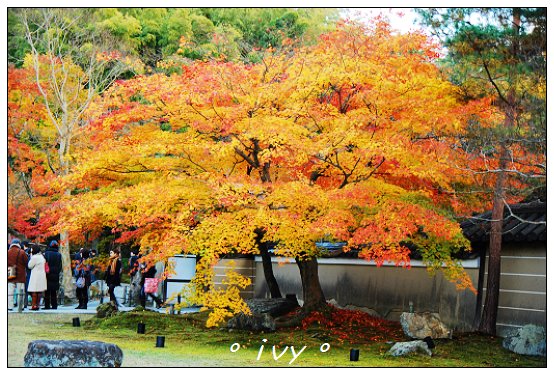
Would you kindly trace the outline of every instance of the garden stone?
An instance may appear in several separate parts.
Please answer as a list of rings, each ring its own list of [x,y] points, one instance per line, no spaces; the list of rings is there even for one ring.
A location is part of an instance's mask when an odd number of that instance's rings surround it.
[[[400,320],[404,333],[411,338],[422,339],[429,337],[433,339],[442,338],[451,338],[451,332],[443,323],[440,319],[440,316],[436,313],[431,313],[427,312],[423,313],[407,313],[405,312],[400,315]]]
[[[105,291],[105,287],[103,285],[103,281],[99,280],[95,280],[97,281],[92,282],[90,286],[89,287],[89,293],[90,299],[93,299],[98,298],[102,295],[102,291],[106,292]]]
[[[123,352],[117,345],[113,344],[96,341],[70,340],[37,340],[29,343],[27,352],[24,358],[24,367],[121,367],[123,356]]]
[[[276,328],[274,320],[269,313],[260,314],[252,313],[252,315],[248,315],[241,313],[230,319],[227,324],[227,328],[231,329],[235,329],[253,331],[258,331],[273,332]]]
[[[136,272],[134,276],[132,278],[130,285],[131,297],[131,301],[130,305],[133,306],[140,306],[141,303],[140,298],[140,292],[142,288],[141,284],[140,283],[142,279],[142,273],[140,272]]]
[[[299,307],[298,303],[296,299],[284,298],[273,298],[269,299],[252,299],[246,300],[246,303],[253,314],[268,314],[273,318],[281,316],[286,314],[290,312]]]
[[[97,312],[97,317],[100,318],[104,318],[112,316],[118,313],[118,308],[116,304],[112,301],[110,301],[110,302],[102,304],[99,305],[96,310]]]
[[[546,337],[545,328],[538,326],[529,324],[518,329],[503,340],[502,346],[507,349],[518,354],[538,356],[546,356]]]
[[[416,341],[403,342],[399,342],[394,344],[388,353],[393,356],[403,356],[408,355],[414,353],[422,352],[432,357],[432,353],[428,346],[426,342],[422,340],[414,340]]]

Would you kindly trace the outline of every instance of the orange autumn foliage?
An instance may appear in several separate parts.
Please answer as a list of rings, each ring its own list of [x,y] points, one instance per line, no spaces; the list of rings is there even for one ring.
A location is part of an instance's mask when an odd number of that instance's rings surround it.
[[[295,49],[293,54],[268,54],[262,64],[248,65],[216,61],[195,62],[183,68],[183,74],[142,76],[118,82],[89,108],[88,146],[75,151],[73,172],[63,180],[62,186],[81,190],[62,203],[60,224],[76,233],[106,226],[121,234],[123,240],[136,242],[151,259],[164,259],[182,252],[198,255],[211,264],[227,254],[257,254],[256,229],[264,230],[264,240],[278,242],[277,254],[302,258],[318,256],[315,241],[326,238],[348,242],[345,251],[357,248],[361,257],[379,264],[390,261],[409,268],[410,254],[406,242],[418,246],[430,271],[446,267],[445,275],[459,287],[474,289],[470,280],[452,254],[469,247],[453,217],[452,207],[461,210],[469,208],[463,197],[455,195],[454,185],[472,182],[457,166],[468,161],[454,147],[452,136],[462,131],[468,119],[482,116],[489,103],[485,101],[467,106],[457,101],[456,88],[445,79],[433,63],[438,48],[421,34],[393,35],[384,23],[368,27],[343,23],[335,31],[323,36],[317,45]]]

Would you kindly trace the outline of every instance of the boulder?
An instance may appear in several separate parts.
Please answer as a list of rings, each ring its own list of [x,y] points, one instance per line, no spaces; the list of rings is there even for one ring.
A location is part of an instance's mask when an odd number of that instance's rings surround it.
[[[400,315],[400,320],[404,333],[411,338],[422,339],[429,337],[433,339],[442,338],[451,338],[451,332],[443,323],[437,313],[431,313],[427,312],[421,313],[407,313],[405,312]]]
[[[268,299],[250,299],[245,301],[253,314],[269,314],[273,318],[281,316],[286,314],[290,312],[299,307],[298,300],[291,298],[272,298]]]
[[[261,314],[253,313],[252,315],[248,315],[240,313],[229,320],[227,324],[227,328],[231,329],[235,329],[253,331],[259,331],[272,332],[276,330],[275,321],[272,316],[268,313]]]
[[[538,356],[546,356],[546,333],[544,328],[542,327],[529,324],[522,327],[516,330],[505,338],[502,343],[503,347],[518,354]]]
[[[96,279],[89,287],[89,293],[90,299],[94,299],[99,298],[102,294],[102,286],[101,281],[97,280]],[[105,293],[105,288],[104,291]]]
[[[98,305],[96,309],[98,318],[104,318],[112,316],[118,313],[118,308],[117,304],[112,301],[110,301],[110,302]]]
[[[142,280],[142,276],[141,272],[136,272],[134,276],[132,277],[130,285],[131,297],[130,306],[139,306],[141,305],[140,296],[140,292],[142,288],[140,284],[141,280]]]
[[[123,352],[117,345],[113,344],[95,341],[69,340],[37,340],[29,343],[27,352],[24,358],[24,367],[121,367],[123,356]]]
[[[414,340],[416,341],[403,342],[399,342],[394,344],[391,348],[388,353],[393,356],[403,356],[415,353],[421,352],[426,354],[432,357],[432,353],[426,341],[420,340]]]
[[[260,331],[271,332],[276,330],[276,324],[274,318],[284,315],[299,307],[297,299],[292,294],[286,298],[254,299],[245,300],[251,312],[251,315],[239,314],[229,320],[226,328],[253,331]]]

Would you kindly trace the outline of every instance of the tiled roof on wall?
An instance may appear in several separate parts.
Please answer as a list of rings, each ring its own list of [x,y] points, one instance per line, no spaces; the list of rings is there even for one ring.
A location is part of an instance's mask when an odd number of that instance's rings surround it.
[[[503,242],[523,242],[546,241],[546,220],[547,216],[546,211],[546,202],[537,201],[535,202],[512,205],[505,207],[503,229]],[[492,210],[481,215],[475,217],[463,222],[461,225],[464,235],[473,243],[480,243],[489,242],[489,237],[491,224]]]

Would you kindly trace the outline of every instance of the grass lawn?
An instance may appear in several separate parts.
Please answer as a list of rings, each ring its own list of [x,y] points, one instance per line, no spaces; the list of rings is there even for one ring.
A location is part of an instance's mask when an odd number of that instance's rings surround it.
[[[400,341],[410,341],[405,337],[399,339],[402,334],[400,327],[394,323],[384,331],[366,332],[362,335],[351,335],[345,339],[338,339],[336,328],[331,335],[330,330],[314,323],[305,329],[290,329],[269,333],[254,333],[216,328],[210,329],[204,327],[206,313],[179,315],[169,315],[143,311],[133,311],[100,320],[93,315],[45,314],[8,314],[8,367],[22,367],[28,343],[34,340],[81,340],[102,341],[117,344],[124,352],[123,367],[349,367],[546,367],[546,358],[517,355],[502,348],[501,339],[474,334],[458,334],[451,340],[437,340],[432,357],[418,354],[405,357],[392,357],[387,353],[393,342],[388,338],[382,336],[386,332]],[[350,348],[360,349],[359,361],[353,363],[349,359]],[[155,348],[157,336],[165,336],[165,348]],[[137,325],[140,321],[146,324],[145,335],[137,334]],[[75,315],[80,317],[82,327],[72,327],[72,319]],[[362,336],[374,338],[364,342]],[[291,363],[293,357],[291,346],[297,358]],[[276,361],[272,349],[275,344],[275,356],[279,357]]]

